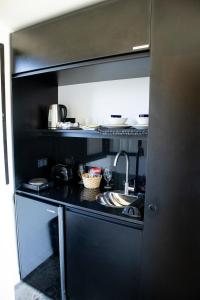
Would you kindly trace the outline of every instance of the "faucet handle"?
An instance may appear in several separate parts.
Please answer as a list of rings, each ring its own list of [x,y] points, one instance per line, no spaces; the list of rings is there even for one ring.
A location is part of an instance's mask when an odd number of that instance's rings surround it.
[[[131,186],[128,186],[128,191],[130,191],[134,192],[135,190],[135,178],[134,181],[132,188]]]
[[[135,187],[130,187],[129,185],[128,190],[134,192],[135,191]]]

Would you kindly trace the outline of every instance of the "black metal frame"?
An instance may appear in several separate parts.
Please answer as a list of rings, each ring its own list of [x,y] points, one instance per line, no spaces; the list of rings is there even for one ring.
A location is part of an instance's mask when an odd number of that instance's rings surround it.
[[[4,52],[4,45],[2,44],[0,44],[0,77],[1,93],[1,97],[2,115],[2,119],[3,137],[4,157],[5,174],[5,178],[6,184],[9,184],[9,178],[8,161],[7,142],[7,138],[6,119],[6,110],[5,91],[5,71]]]

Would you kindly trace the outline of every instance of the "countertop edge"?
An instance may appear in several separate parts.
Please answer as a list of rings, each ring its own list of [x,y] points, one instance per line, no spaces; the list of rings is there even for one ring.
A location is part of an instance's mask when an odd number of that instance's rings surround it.
[[[126,226],[132,227],[139,230],[143,230],[144,225],[144,221],[137,220],[133,219],[128,219],[124,217],[119,216],[107,213],[92,209],[79,206],[54,199],[46,197],[39,195],[34,194],[24,191],[19,190],[21,189],[17,189],[14,194],[28,196],[37,201],[39,200],[43,201],[47,201],[55,204],[64,206],[70,210],[83,213],[95,217],[103,219],[106,221],[108,221]]]

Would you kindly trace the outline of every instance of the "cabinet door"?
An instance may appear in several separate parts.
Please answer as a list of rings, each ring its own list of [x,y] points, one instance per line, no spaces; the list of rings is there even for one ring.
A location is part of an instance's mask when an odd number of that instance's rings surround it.
[[[137,299],[140,273],[140,259],[142,236],[142,231],[102,220],[97,218],[68,211],[66,211],[66,239],[67,251],[66,255],[67,275],[67,291],[70,299],[75,300],[108,300],[112,299],[119,300],[124,299],[129,300],[133,300]]]
[[[111,0],[83,9],[74,12],[52,20],[32,26],[16,32],[12,34],[13,64],[13,73],[17,73],[44,68],[52,66],[64,64],[120,54],[129,53],[133,52],[133,47],[149,44],[150,14],[150,0]]]
[[[60,258],[59,253],[61,244],[59,240],[59,223],[58,208],[41,202],[17,195],[16,198],[17,233],[20,270],[21,279],[28,284],[52,298],[58,300],[62,299],[61,294]]]
[[[200,209],[200,190],[199,186],[200,170],[199,160],[200,146],[199,130],[200,124],[200,35],[196,28],[200,28],[200,1],[196,0],[170,1],[154,0],[152,7],[152,70],[150,88],[150,126],[149,131],[147,185],[146,203],[144,221],[144,249],[142,273],[143,278],[141,288],[142,299],[149,300],[190,299],[199,299],[200,291],[199,279],[200,261],[200,219],[199,215]]]

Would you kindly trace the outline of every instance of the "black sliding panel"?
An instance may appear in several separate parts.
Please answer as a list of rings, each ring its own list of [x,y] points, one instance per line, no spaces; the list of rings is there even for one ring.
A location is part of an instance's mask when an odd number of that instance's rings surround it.
[[[10,183],[9,182],[8,160],[7,145],[6,123],[6,112],[5,93],[5,74],[4,55],[4,45],[2,44],[0,44],[0,84],[1,98],[2,114],[2,118],[3,136],[3,140],[4,154],[4,158],[5,164],[4,162],[5,168],[5,174],[6,184]]]
[[[200,219],[199,215],[200,209],[200,164],[199,160],[200,146],[200,38],[199,30],[200,26],[200,0],[176,0],[172,1],[154,0],[152,4],[152,21],[151,50],[152,60],[150,90],[150,118],[148,144],[147,187],[145,202],[143,258],[141,291],[142,295],[141,300],[155,300],[188,299],[192,300],[199,299],[200,291],[199,279],[200,269]]]
[[[150,0],[107,0],[92,6],[86,7],[64,15],[20,30],[11,34],[11,38],[13,59],[13,73],[21,73],[50,67],[108,57],[124,54],[130,54],[138,49],[143,50],[148,48],[149,44]]]

